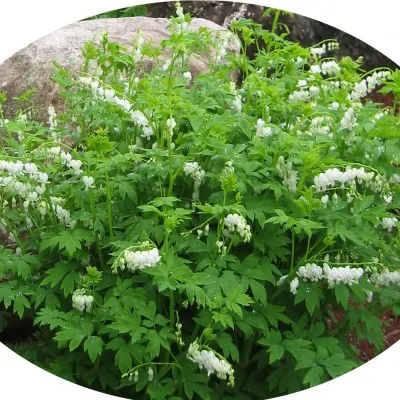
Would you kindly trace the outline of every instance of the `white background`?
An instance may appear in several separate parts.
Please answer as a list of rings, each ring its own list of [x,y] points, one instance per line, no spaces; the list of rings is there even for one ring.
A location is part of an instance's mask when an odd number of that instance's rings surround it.
[[[398,0],[381,0],[377,2],[369,2],[354,0],[336,0],[332,1],[310,0],[267,0],[261,1],[253,0],[252,3],[278,8],[300,14],[327,23],[355,36],[379,50],[400,66],[400,48],[398,44],[400,36],[399,4]],[[46,0],[1,0],[0,11],[0,63],[23,47],[61,27],[79,20],[107,11],[139,4],[139,0]],[[393,347],[365,365],[341,377],[312,389],[281,398],[291,400],[319,400],[356,399],[371,400],[399,398],[398,390],[400,351],[400,343],[396,343]],[[68,400],[73,399],[98,400],[115,398],[79,387],[47,373],[22,359],[0,344],[0,397],[6,399],[13,398],[50,400]]]

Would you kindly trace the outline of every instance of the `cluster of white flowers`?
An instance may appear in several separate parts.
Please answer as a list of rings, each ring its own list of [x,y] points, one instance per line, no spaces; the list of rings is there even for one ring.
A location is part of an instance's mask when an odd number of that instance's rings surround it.
[[[186,176],[190,176],[194,181],[194,191],[192,197],[195,201],[199,200],[200,194],[200,187],[203,181],[205,176],[205,172],[197,162],[188,162],[184,164],[183,169]]]
[[[330,125],[332,122],[332,118],[329,116],[320,116],[312,119],[309,128],[305,133],[309,135],[309,136],[320,135],[325,136],[332,137],[333,135],[331,131]]]
[[[32,207],[37,210],[42,217],[46,215],[48,207],[46,202],[42,199],[42,195],[46,192],[46,185],[50,183],[49,178],[47,173],[41,172],[35,163],[23,163],[20,161],[12,162],[0,160],[0,185],[6,189],[12,197],[10,203],[7,201],[3,202],[3,207],[12,206],[10,207],[15,208],[17,204],[17,199],[13,196],[18,196],[22,199],[21,203],[25,211]],[[27,229],[30,229],[33,225],[31,218],[26,218]],[[2,172],[6,172],[8,176],[1,176]]]
[[[372,283],[373,283],[377,286],[388,286],[393,285],[400,286],[400,271],[394,271],[384,270],[384,271],[372,275],[370,279]]]
[[[234,95],[234,99],[233,99],[231,108],[233,108],[236,112],[240,113],[242,110],[242,97],[239,91],[237,90],[236,85],[234,82],[230,82],[230,90],[233,95]]]
[[[304,281],[317,282],[325,280],[330,288],[341,283],[346,284],[350,286],[358,283],[361,278],[364,274],[363,268],[352,268],[348,265],[344,267],[331,267],[326,263],[321,267],[314,263],[307,263],[306,265],[299,268],[296,275]]]
[[[314,47],[310,48],[310,54],[316,57],[320,57],[326,53],[327,49],[327,47],[325,43],[321,45],[323,46],[318,47]]]
[[[262,119],[260,117],[257,121],[255,128],[256,128],[256,136],[259,137],[264,138],[272,135],[273,133],[272,128],[266,126],[266,122]]]
[[[251,238],[251,227],[247,223],[246,219],[238,214],[228,214],[224,219],[224,226],[227,228],[223,230],[223,234],[228,237],[235,233],[238,233],[240,237],[245,241],[243,242],[249,242]]]
[[[54,130],[57,126],[57,116],[55,110],[53,106],[49,106],[48,108],[48,112],[49,116],[48,123],[50,128],[49,128],[52,133],[52,137],[54,141],[57,141],[58,139],[57,135],[53,132]]]
[[[314,184],[317,190],[325,190],[330,187],[335,187],[339,185],[342,187],[346,186],[344,185],[355,186],[357,182],[358,184],[372,182],[375,176],[375,172],[366,172],[364,167],[358,168],[352,168],[348,165],[345,170],[346,171],[341,171],[337,168],[331,168],[320,174],[314,177]]]
[[[331,75],[329,76],[337,75],[341,71],[340,67],[336,61],[332,60],[328,61],[325,61],[321,63],[321,73],[324,75]]]
[[[283,180],[283,184],[289,191],[293,193],[296,192],[297,188],[297,184],[298,176],[297,172],[293,169],[293,165],[292,161],[285,161],[284,157],[280,156],[278,159],[278,162],[276,166],[277,171],[279,175]]]
[[[364,97],[369,93],[367,85],[367,81],[365,79],[363,80],[355,83],[353,91],[349,93],[348,97],[350,101],[358,101]]]
[[[139,110],[131,110],[132,106],[130,102],[127,99],[119,98],[113,89],[104,89],[97,80],[90,77],[80,77],[79,79],[82,84],[90,88],[94,97],[102,101],[112,103],[118,106],[124,110],[131,118],[134,123],[142,128],[142,137],[149,139],[154,133],[152,128],[147,118],[144,113]]]
[[[351,268],[350,266],[340,267],[330,267],[326,262],[323,265],[324,274],[324,278],[327,280],[329,287],[333,287],[335,285],[342,283],[346,284],[350,286],[354,284],[357,284],[363,275],[365,271],[361,268]]]
[[[72,298],[72,307],[77,310],[81,312],[81,313],[85,311],[89,313],[91,312],[93,305],[93,300],[94,300],[92,295],[86,295],[86,293],[84,289],[78,289],[73,293]]]
[[[300,90],[296,90],[291,93],[288,98],[289,102],[307,102],[313,100],[314,100],[319,96],[320,92],[320,88],[314,85],[313,85],[309,87],[308,84],[307,80],[299,80],[297,84],[297,88]]]
[[[146,268],[153,268],[160,262],[161,258],[158,248],[154,248],[150,250],[138,251],[125,250],[122,254],[113,265],[113,272],[116,273],[118,268],[122,270],[128,269],[129,271],[134,272],[138,270],[142,270]]]
[[[357,125],[357,118],[358,104],[355,106],[351,107],[345,111],[345,112],[340,122],[340,128],[344,130],[352,131]]]
[[[382,218],[382,226],[385,230],[386,228],[388,232],[390,232],[395,228],[397,227],[398,223],[399,222],[397,218],[393,217],[385,217],[387,218]]]
[[[353,89],[351,93],[349,93],[348,97],[350,101],[358,101],[367,95],[367,94],[372,92],[375,88],[383,83],[391,74],[389,71],[376,71],[371,75],[367,77],[367,78],[355,83]]]
[[[60,155],[63,165],[67,166],[67,167],[72,169],[76,175],[79,175],[84,172],[81,168],[82,164],[83,163],[79,160],[72,159],[71,153],[67,153],[63,151],[61,151]]]
[[[308,90],[296,90],[290,94],[288,98],[289,101],[292,102],[308,102],[310,99],[311,98],[310,93]]]
[[[213,351],[205,350],[200,351],[200,347],[196,341],[191,343],[188,350],[187,357],[190,360],[199,365],[199,369],[206,369],[208,376],[215,374],[219,379],[226,380],[228,377],[228,385],[234,386],[234,371],[231,365],[225,360],[216,356],[216,355]]]
[[[77,221],[71,219],[70,211],[67,210],[60,205],[59,204],[55,205],[56,204],[52,203],[51,206],[57,217],[59,221],[59,222],[72,229],[76,226]]]
[[[375,123],[385,116],[389,114],[389,110],[387,109],[386,109],[382,111],[377,113],[371,118],[371,122]]]
[[[176,122],[172,116],[168,119],[167,118],[166,124],[169,136],[171,140],[172,138],[174,133],[173,131],[176,126]]]

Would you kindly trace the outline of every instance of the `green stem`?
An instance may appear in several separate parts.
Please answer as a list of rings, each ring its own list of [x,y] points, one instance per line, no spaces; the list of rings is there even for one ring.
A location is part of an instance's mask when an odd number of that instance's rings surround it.
[[[105,267],[105,265],[103,257],[101,250],[99,241],[97,233],[94,228],[95,222],[95,213],[94,198],[93,193],[91,190],[90,193],[91,207],[92,215],[93,231],[96,247],[96,248],[101,266],[103,270]]]
[[[278,22],[280,15],[280,10],[275,10],[274,14],[274,18],[273,23],[271,29],[271,33],[274,34],[275,34],[277,28]],[[271,40],[267,46],[267,53],[270,53],[271,48],[272,44],[272,42]]]
[[[291,229],[292,237],[292,247],[291,252],[292,250],[291,257],[291,267],[290,269],[291,273],[293,272],[294,264],[295,246],[295,236],[294,231],[295,230]]]
[[[281,11],[279,10],[275,10],[273,23],[271,28],[271,32],[274,33],[275,33],[277,28],[278,22],[280,15]]]
[[[163,362],[145,362],[147,363],[143,363],[133,368],[129,371],[122,375],[122,378],[124,378],[128,376],[137,369],[149,365],[149,366],[156,365],[168,365],[176,367],[180,369],[182,369],[182,368],[179,364],[175,363]]]
[[[311,238],[311,236],[308,236],[307,245],[306,252],[304,258],[306,261],[309,253]]]
[[[168,196],[171,196],[172,194],[173,185],[174,181],[173,171],[172,158],[172,151],[171,144],[172,140],[171,135],[172,137],[172,132],[169,132],[168,138],[168,142],[169,170],[169,181]]]
[[[223,226],[223,222],[220,220],[218,224],[216,240],[216,244],[220,240]],[[216,245],[215,247],[212,258],[210,264],[210,266],[214,266],[214,264],[216,257],[218,253],[218,249]],[[226,196],[227,194],[225,190],[224,192],[223,207],[225,207],[226,203]]]
[[[112,216],[111,197],[111,193],[109,184],[109,180],[108,171],[106,171],[106,176],[107,196],[107,205],[108,221],[109,233],[112,240],[114,239],[113,229]]]
[[[174,293],[172,289],[170,289],[169,298],[170,302],[169,307],[170,321],[170,325],[171,329],[173,329],[175,324],[175,312],[174,314],[175,308],[175,302]]]

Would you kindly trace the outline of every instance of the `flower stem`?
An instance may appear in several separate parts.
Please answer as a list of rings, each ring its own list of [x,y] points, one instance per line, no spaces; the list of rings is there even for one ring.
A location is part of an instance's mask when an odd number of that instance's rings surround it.
[[[109,180],[108,171],[106,171],[106,176],[107,196],[107,206],[108,218],[108,222],[109,232],[111,239],[114,239],[113,230],[112,217],[111,198],[111,193],[109,184]]]

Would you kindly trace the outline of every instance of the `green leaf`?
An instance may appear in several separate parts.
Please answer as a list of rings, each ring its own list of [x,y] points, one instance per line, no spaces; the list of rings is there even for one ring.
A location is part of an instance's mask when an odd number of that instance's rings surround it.
[[[98,336],[90,336],[85,340],[84,345],[84,350],[89,353],[88,354],[92,362],[95,362],[96,360],[101,354],[103,350],[103,346],[104,344],[102,338]]]
[[[313,288],[309,288],[309,290],[305,298],[305,304],[307,309],[311,316],[313,315],[316,308],[318,309],[320,305],[320,300],[318,294],[317,288],[311,287]]]
[[[324,380],[324,370],[321,366],[315,365],[313,365],[310,370],[306,373],[303,383],[310,386],[310,387],[315,386],[321,384]]]
[[[14,299],[14,303],[13,308],[14,312],[16,312],[21,319],[23,315],[25,308],[29,308],[30,306],[30,304],[28,300],[25,296],[25,295],[20,292],[19,292],[15,295]]]
[[[125,340],[119,337],[113,339],[107,344],[106,348],[109,349],[116,350],[117,352],[115,358],[115,362],[122,374],[123,374],[132,369],[132,364],[131,345],[125,342]]]
[[[249,284],[250,286],[255,300],[260,302],[261,304],[266,305],[267,303],[267,293],[265,287],[255,280],[253,279],[249,279]]]
[[[64,296],[66,297],[71,294],[74,290],[75,284],[79,279],[79,274],[75,272],[70,272],[65,278],[61,286],[64,292]]]
[[[228,326],[234,329],[234,324],[232,316],[229,314],[221,312],[213,312],[213,318],[215,322],[220,322],[223,326],[225,328]]]
[[[349,289],[343,284],[337,284],[339,285],[335,285],[335,296],[338,303],[342,305],[344,309],[347,309],[350,295]]]
[[[7,308],[10,306],[16,295],[11,288],[10,285],[5,282],[0,284],[0,300],[2,300],[3,301],[6,308]]]
[[[154,199],[153,201],[149,202],[149,204],[159,208],[162,206],[166,205],[170,207],[174,207],[174,203],[179,202],[181,202],[181,200],[175,197],[170,196],[168,197],[159,197]]]
[[[285,307],[273,305],[270,304],[262,311],[271,325],[277,328],[278,324],[278,321],[280,321],[287,324],[291,322],[290,318],[284,313]]]
[[[224,357],[228,359],[229,358],[230,358],[235,362],[239,362],[239,353],[238,349],[234,343],[233,343],[231,335],[227,333],[223,332],[218,338],[217,340],[218,346],[222,349]]]
[[[31,275],[31,267],[28,263],[21,259],[18,259],[18,258],[13,261],[13,268],[14,272],[16,269],[18,276],[21,276],[26,282],[27,278]]]
[[[109,327],[114,330],[121,334],[124,333],[129,333],[134,331],[140,327],[141,318],[139,314],[135,312],[131,312],[122,309],[118,311],[116,317],[116,321],[110,324]]]
[[[273,344],[268,350],[269,356],[270,354],[269,360],[269,364],[271,364],[278,360],[280,360],[283,356],[285,348],[278,344]]]
[[[131,182],[127,181],[123,181],[119,183],[119,187],[118,189],[122,199],[123,199],[124,201],[127,196],[135,205],[137,202],[137,194],[135,188]]]
[[[55,287],[64,277],[68,272],[69,271],[69,267],[67,263],[65,262],[61,262],[57,264],[56,265],[56,266],[46,271],[47,277],[45,277],[41,283],[41,286],[48,285],[49,283],[51,288]]]
[[[70,329],[63,329],[56,334],[55,339],[56,341],[63,342],[70,342],[69,345],[69,350],[71,351],[75,350],[86,336],[85,332],[83,330],[79,329],[74,329],[68,328]]]

